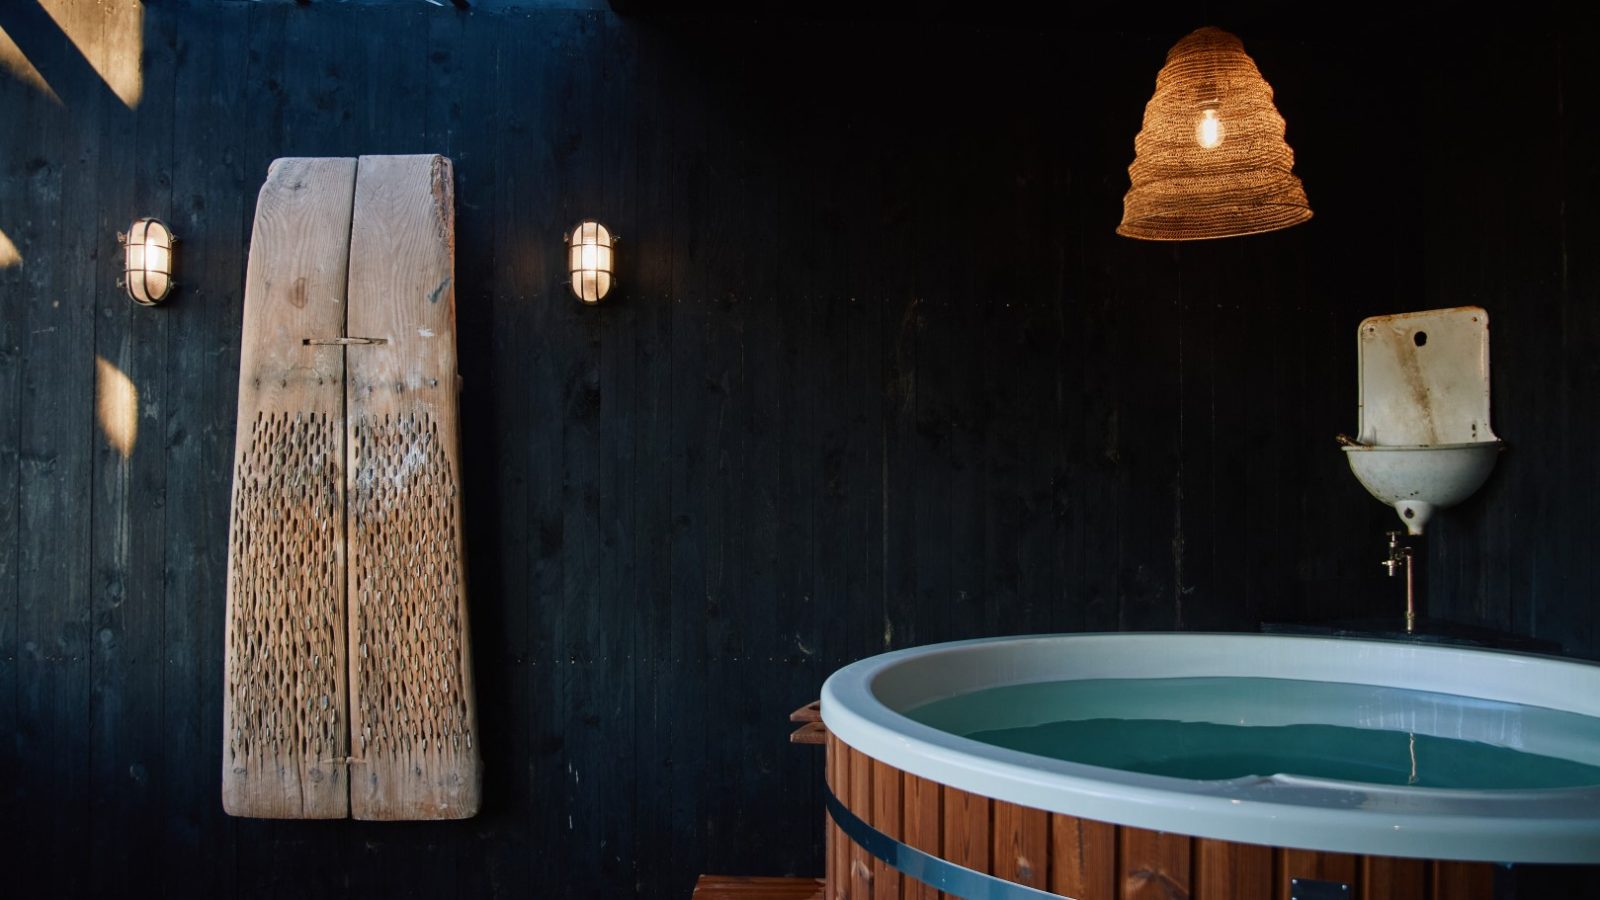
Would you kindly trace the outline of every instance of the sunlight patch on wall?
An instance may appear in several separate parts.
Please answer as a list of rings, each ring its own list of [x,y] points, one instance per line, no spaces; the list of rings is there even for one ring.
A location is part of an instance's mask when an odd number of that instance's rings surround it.
[[[0,270],[23,263],[23,257],[3,230],[0,230]]]
[[[134,384],[122,371],[102,357],[96,356],[96,409],[98,421],[110,444],[125,459],[130,458],[137,440],[138,422],[138,391]]]
[[[9,72],[20,81],[34,88],[47,96],[57,105],[61,105],[61,100],[39,72],[3,28],[0,28],[0,67]]]
[[[109,87],[129,109],[136,108],[142,96],[142,73],[141,69],[143,13],[142,0],[98,0],[92,3],[81,0],[39,0],[40,4]]]

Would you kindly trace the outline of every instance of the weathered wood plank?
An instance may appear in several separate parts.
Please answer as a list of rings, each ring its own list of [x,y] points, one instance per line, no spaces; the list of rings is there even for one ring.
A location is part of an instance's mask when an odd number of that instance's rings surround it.
[[[306,342],[343,335],[351,211],[357,170],[354,159],[283,159],[272,164],[258,199],[246,276],[228,575],[222,805],[233,815],[267,818],[338,818],[350,810],[345,759],[350,755],[346,689],[344,397],[342,347]]]
[[[174,94],[188,114],[174,117],[173,142],[177,147],[213,147],[214,153],[179,153],[173,158],[171,226],[180,238],[181,286],[168,303],[169,339],[173,348],[205,348],[201,351],[169,350],[167,371],[168,407],[161,423],[168,467],[163,540],[164,590],[161,616],[163,764],[168,773],[197,773],[165,779],[158,864],[168,896],[231,896],[235,865],[193,865],[198,858],[234,858],[236,829],[220,805],[215,754],[222,741],[227,543],[216,538],[228,529],[246,245],[252,197],[234,186],[246,182],[242,146],[251,136],[228,126],[229,112],[244,96],[248,58],[231,42],[204,39],[188,30],[187,23],[199,24],[208,34],[248,34],[249,9],[216,6],[200,10],[146,9],[146,15],[173,19],[178,33]]]
[[[351,814],[362,819],[465,818],[477,814],[481,798],[481,773],[464,564],[455,334],[454,191],[451,163],[441,156],[361,157],[356,170],[347,315],[348,337],[385,342],[348,346],[345,369],[348,523],[349,680],[351,747]]]
[[[94,331],[98,430],[95,446],[92,518],[95,649],[91,674],[90,734],[92,743],[90,829],[91,893],[116,894],[149,872],[150,860],[159,856],[161,829],[149,826],[149,813],[166,795],[171,757],[163,735],[146,724],[161,717],[163,698],[160,655],[150,649],[161,646],[161,620],[146,611],[163,603],[168,456],[162,420],[170,408],[169,310],[150,310],[131,304],[123,290],[96,290],[98,305]],[[130,22],[126,5],[104,4],[100,48],[106,65],[138,69],[137,117],[119,103],[108,106],[97,176],[98,219],[94,233],[109,236],[128,228],[133,215],[150,215],[172,222],[173,17],[153,16]],[[105,254],[120,263],[120,245]]]
[[[80,94],[72,117],[63,114],[48,97],[17,82],[7,99],[26,93],[26,103],[8,107],[29,125],[7,129],[32,149],[2,161],[20,163],[20,177],[0,178],[0,224],[24,258],[12,274],[20,283],[7,316],[16,316],[16,381],[4,414],[16,419],[16,464],[6,489],[13,506],[14,598],[7,630],[15,653],[9,754],[16,754],[0,820],[15,858],[28,864],[13,867],[17,895],[86,895],[90,873],[82,863],[91,797],[89,734],[91,627],[91,520],[95,390],[92,346],[96,301],[113,269],[84,263],[102,252],[108,237],[97,230],[94,172],[101,144],[100,117],[107,106],[103,95]],[[9,17],[8,36],[31,47],[39,46]],[[81,86],[57,83],[58,94]]]

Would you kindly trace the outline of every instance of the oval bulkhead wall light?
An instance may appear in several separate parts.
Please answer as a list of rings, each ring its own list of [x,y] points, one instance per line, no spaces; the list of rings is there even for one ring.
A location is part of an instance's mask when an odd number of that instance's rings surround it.
[[[565,236],[568,247],[568,264],[571,290],[585,304],[597,304],[615,285],[615,258],[614,245],[621,238],[596,221],[584,220]]]
[[[165,223],[156,218],[146,217],[134,221],[127,232],[118,234],[118,240],[124,245],[124,271],[119,283],[134,302],[146,306],[154,306],[166,298],[176,284],[173,278],[174,246],[177,240]]]

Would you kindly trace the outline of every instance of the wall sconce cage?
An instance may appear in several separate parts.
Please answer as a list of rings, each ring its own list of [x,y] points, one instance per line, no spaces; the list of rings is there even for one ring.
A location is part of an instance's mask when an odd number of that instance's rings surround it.
[[[587,304],[597,304],[614,285],[614,244],[621,239],[598,222],[586,220],[577,225],[566,237],[571,288],[578,299]]]
[[[176,284],[173,278],[173,249],[177,239],[162,221],[148,216],[134,221],[126,233],[119,232],[118,239],[124,246],[124,271],[119,283],[134,302],[146,306],[156,305],[166,298]]]

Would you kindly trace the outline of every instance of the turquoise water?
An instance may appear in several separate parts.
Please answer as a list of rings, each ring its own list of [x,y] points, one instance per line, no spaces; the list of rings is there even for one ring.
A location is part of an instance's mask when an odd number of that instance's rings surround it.
[[[1189,678],[1070,681],[996,688],[937,701],[906,712],[916,721],[993,745],[1062,760],[1141,773],[1204,780],[1287,774],[1375,784],[1474,789],[1537,789],[1600,785],[1600,720],[1572,713],[1421,691],[1276,679]]]

